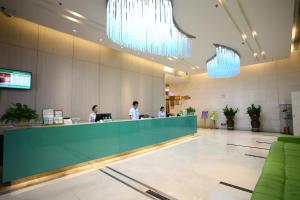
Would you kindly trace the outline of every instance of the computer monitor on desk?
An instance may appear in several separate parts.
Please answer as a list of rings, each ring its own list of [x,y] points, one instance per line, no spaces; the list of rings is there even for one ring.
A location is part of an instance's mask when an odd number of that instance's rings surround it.
[[[97,122],[101,120],[111,120],[112,119],[111,114],[112,113],[105,113],[101,114],[97,114],[96,117],[95,122]]]

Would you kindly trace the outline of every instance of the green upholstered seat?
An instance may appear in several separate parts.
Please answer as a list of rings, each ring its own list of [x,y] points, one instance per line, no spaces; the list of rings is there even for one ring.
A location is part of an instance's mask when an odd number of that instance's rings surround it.
[[[253,192],[251,200],[300,200],[300,137],[279,137],[278,141],[274,142],[271,146],[268,157],[266,161],[261,175],[259,179]]]

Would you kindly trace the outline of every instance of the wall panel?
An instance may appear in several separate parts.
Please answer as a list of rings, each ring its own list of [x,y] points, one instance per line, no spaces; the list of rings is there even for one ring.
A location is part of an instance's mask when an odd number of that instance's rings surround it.
[[[100,104],[99,97],[99,65],[93,63],[82,61],[77,60],[73,60],[72,81],[72,109],[71,116],[76,117],[80,117],[82,120],[87,121],[88,117],[91,112],[91,107],[96,104]]]
[[[30,48],[32,49],[37,47],[38,35],[38,25],[19,18],[9,18],[4,15],[4,14],[0,13],[0,25],[1,29],[0,34],[0,42],[8,44],[23,47]]]
[[[67,57],[73,57],[73,37],[70,36],[61,32],[43,26],[39,26],[39,47],[38,45],[39,50],[45,52],[54,54]]]
[[[100,92],[99,90],[100,97],[99,95],[100,101],[100,112],[103,113],[112,113],[112,115],[113,119],[117,119],[121,118],[121,70],[116,68],[111,67],[101,66],[100,69]]]
[[[36,99],[37,103],[36,108],[39,112],[44,108],[62,109],[65,116],[71,116],[71,109],[72,87],[72,59],[66,57],[50,54],[40,52],[38,59],[37,82],[37,94]]]
[[[152,87],[153,89],[152,80],[152,76],[145,75],[141,74],[139,77],[139,84],[135,86],[138,94],[137,100],[139,101],[140,112],[144,114],[147,114],[152,115],[152,107],[153,103],[152,96]]]
[[[100,61],[100,48],[98,44],[91,42],[78,38],[74,38],[74,58],[77,59],[90,62],[97,63],[97,65]]]
[[[139,74],[134,72],[122,70],[121,79],[121,108],[122,106],[121,113],[121,117],[125,119],[126,118],[128,118],[128,113],[130,108],[131,108],[133,100],[139,100],[139,92],[138,94],[139,88]]]

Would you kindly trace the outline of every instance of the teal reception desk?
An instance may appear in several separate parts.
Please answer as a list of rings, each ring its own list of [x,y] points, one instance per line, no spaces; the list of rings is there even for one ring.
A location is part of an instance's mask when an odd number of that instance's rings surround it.
[[[93,160],[127,152],[144,147],[161,143],[169,140],[196,133],[197,129],[197,116],[187,116],[185,117],[178,117],[154,119],[149,119],[133,121],[118,121],[102,123],[84,124],[60,126],[37,127],[9,130],[4,131],[3,166],[3,176],[2,183],[9,182],[39,174],[49,172],[74,165]]]

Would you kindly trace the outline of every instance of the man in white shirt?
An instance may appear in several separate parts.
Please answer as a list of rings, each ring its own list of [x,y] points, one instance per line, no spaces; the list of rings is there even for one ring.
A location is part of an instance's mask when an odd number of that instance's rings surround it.
[[[94,105],[92,108],[92,112],[89,116],[89,122],[95,122],[96,120],[96,116],[98,112],[98,105]]]
[[[138,108],[138,101],[134,101],[132,105],[134,106],[129,110],[129,115],[132,120],[138,120],[140,115]]]
[[[158,114],[158,117],[161,118],[165,118],[166,116],[165,107],[161,106],[160,110]]]

